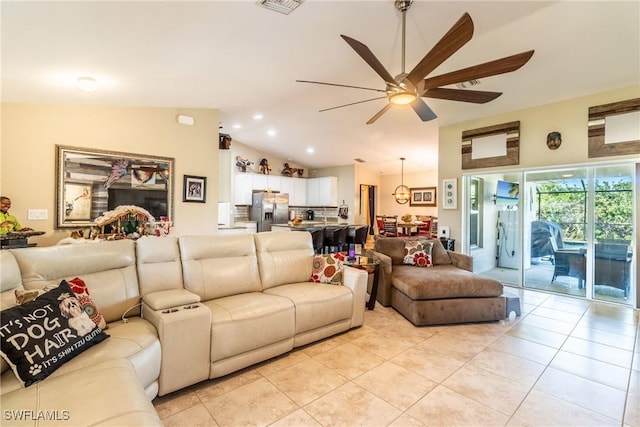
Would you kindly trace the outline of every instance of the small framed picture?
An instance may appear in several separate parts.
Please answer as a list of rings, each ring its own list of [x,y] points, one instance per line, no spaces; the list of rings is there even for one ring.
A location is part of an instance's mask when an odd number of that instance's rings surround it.
[[[184,175],[183,184],[183,202],[195,202],[206,203],[206,177],[202,177],[194,176]]]
[[[410,188],[410,206],[428,206],[435,207],[437,206],[436,195],[436,187],[424,187],[420,188]]]
[[[456,177],[451,179],[443,179],[443,195],[444,193],[443,209],[457,209],[457,181]]]

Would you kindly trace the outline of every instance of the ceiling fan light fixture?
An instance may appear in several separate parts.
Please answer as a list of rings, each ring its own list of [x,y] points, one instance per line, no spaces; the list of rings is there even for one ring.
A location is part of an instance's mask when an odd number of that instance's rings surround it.
[[[402,91],[404,92],[399,92],[389,95],[389,102],[395,105],[405,105],[409,104],[413,102],[417,99],[417,95],[409,91]]]

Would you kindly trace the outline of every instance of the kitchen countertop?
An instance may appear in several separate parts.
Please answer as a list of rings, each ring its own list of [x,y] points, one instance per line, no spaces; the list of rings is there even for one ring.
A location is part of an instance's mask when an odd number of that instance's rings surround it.
[[[218,228],[219,230],[226,229],[243,229],[248,228],[254,226],[256,226],[256,221],[236,221],[234,225],[230,225],[218,224]]]
[[[310,230],[316,228],[324,227],[347,226],[359,226],[365,224],[332,223],[330,221],[329,223],[309,221],[304,221],[296,226],[290,222],[287,224],[273,224],[272,229],[274,228],[294,230]]]

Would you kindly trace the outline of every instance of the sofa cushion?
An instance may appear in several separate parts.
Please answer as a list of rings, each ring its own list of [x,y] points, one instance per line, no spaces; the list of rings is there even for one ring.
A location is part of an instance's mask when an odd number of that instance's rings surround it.
[[[179,236],[179,243],[182,265],[184,285],[186,289],[200,296],[203,301],[230,296],[245,292],[258,292],[262,290],[261,281],[258,271],[255,246],[252,235],[205,235],[201,236]]]
[[[438,239],[404,238],[381,237],[376,240],[374,250],[390,257],[393,265],[399,265],[403,264],[404,256],[404,245],[406,240],[419,240],[433,243],[432,252],[433,265],[444,265],[452,263],[450,257],[442,244]]]
[[[161,353],[160,344],[156,330],[150,322],[140,317],[130,317],[126,324],[122,321],[110,323],[108,331],[109,338],[98,345],[92,347],[66,363],[53,373],[47,380],[78,370],[84,370],[97,363],[117,359],[128,359],[134,367],[138,377],[140,385],[146,389],[154,383],[159,378]],[[3,393],[22,388],[21,384],[12,372],[5,372],[1,379]]]
[[[402,265],[393,267],[393,272],[391,282],[393,287],[413,300],[476,297],[493,297],[500,296],[503,292],[503,285],[495,280],[482,277],[470,272],[451,265],[442,265],[427,269],[421,269],[411,266]]]
[[[313,243],[311,233],[304,231],[286,233],[278,232],[266,232],[254,234],[258,263],[263,290],[279,285],[309,281],[311,273],[314,255]]]
[[[298,334],[328,325],[346,319],[351,319],[353,312],[353,295],[351,290],[344,286],[332,286],[328,284],[317,284],[305,282],[274,287],[264,291],[269,294],[284,297],[292,301],[295,306],[295,333]]]
[[[289,299],[260,292],[240,294],[202,302],[211,312],[212,325],[211,332],[211,363],[275,344],[291,338],[291,349],[295,328],[295,309],[293,303]]]
[[[33,301],[2,311],[2,326],[0,330],[2,355],[11,366],[15,374],[25,387],[44,379],[68,361],[108,337],[87,315],[67,282],[63,281],[59,286],[45,293]]]
[[[317,283],[332,284],[343,284],[343,269],[344,254],[340,253],[334,253],[332,254],[326,254],[314,256],[312,273],[310,281]]]
[[[67,245],[14,249],[10,250],[16,259],[21,271],[24,289],[38,289],[53,284],[57,284],[63,279],[68,280],[80,276],[88,286],[93,300],[100,309],[107,323],[119,320],[126,311],[130,315],[137,315],[140,311],[137,307],[140,297],[135,260],[135,243],[128,239],[89,244]]]
[[[433,266],[432,255],[432,251],[433,243],[424,241],[412,240],[405,241],[405,251],[403,263],[407,265],[411,265],[419,267],[429,267]]]
[[[4,414],[3,422],[15,426],[55,425],[118,426],[159,426],[163,425],[150,401],[137,381],[136,374],[130,363],[124,359],[114,359],[93,364],[85,369],[67,374],[53,377],[27,388],[4,393],[4,382],[0,408]],[[23,420],[5,418],[19,413],[23,415]],[[55,415],[58,419],[44,419],[43,412]]]

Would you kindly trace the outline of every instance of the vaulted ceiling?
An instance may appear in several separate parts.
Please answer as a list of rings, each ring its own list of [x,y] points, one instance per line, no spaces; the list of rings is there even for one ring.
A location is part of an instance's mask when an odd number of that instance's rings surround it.
[[[259,7],[254,1],[155,2],[151,1],[111,2],[2,2],[2,102],[97,104],[143,106],[219,108],[222,130],[236,141],[312,168],[352,164],[357,157],[375,172],[399,173],[399,157],[407,157],[405,172],[437,166],[437,132],[439,126],[609,90],[640,84],[640,3],[636,1],[416,1],[407,13],[406,67],[409,71],[466,11],[476,24],[473,39],[429,75],[436,75],[532,49],[536,52],[529,62],[516,72],[482,79],[474,89],[504,92],[497,100],[482,105],[424,98],[439,118],[422,123],[409,107],[394,107],[371,126],[364,123],[386,104],[384,99],[324,112],[318,110],[371,98],[377,94],[354,89],[297,83],[296,78],[384,89],[384,83],[339,35],[345,34],[366,44],[393,76],[401,72],[401,16],[391,0],[365,1],[337,1],[307,0],[288,16]],[[82,93],[73,86],[78,75],[92,75],[100,86],[94,93]],[[252,118],[257,112],[264,116],[260,121]]]

